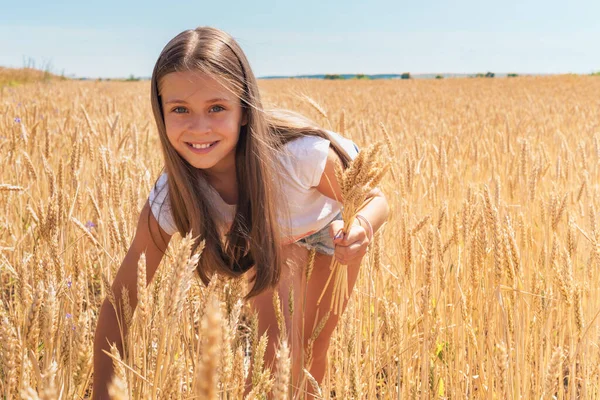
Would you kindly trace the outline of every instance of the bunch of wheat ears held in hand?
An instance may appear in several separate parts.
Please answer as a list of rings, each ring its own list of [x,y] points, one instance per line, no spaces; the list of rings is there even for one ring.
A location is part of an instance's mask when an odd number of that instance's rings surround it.
[[[340,186],[342,194],[342,218],[344,222],[343,235],[347,234],[353,224],[357,214],[371,199],[367,197],[371,191],[377,187],[388,170],[390,165],[382,155],[383,142],[378,142],[361,151],[345,170],[340,165],[336,165],[336,178]],[[317,303],[319,305],[333,278],[333,288],[331,305],[330,309],[334,311],[335,315],[341,314],[344,302],[348,299],[347,266],[339,263],[333,256],[330,268],[331,272]]]

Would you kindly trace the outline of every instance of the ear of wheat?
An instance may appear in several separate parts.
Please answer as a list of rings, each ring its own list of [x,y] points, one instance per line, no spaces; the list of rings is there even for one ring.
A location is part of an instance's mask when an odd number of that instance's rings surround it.
[[[347,235],[359,211],[370,201],[368,195],[381,181],[391,165],[386,163],[382,154],[383,142],[377,142],[361,151],[345,170],[338,164],[336,168],[336,177],[342,191],[342,218],[344,222],[343,234]],[[336,315],[341,314],[345,300],[349,298],[347,279],[347,266],[340,264],[333,256],[330,268],[331,272],[317,303],[319,305],[333,278],[333,291],[330,309]]]

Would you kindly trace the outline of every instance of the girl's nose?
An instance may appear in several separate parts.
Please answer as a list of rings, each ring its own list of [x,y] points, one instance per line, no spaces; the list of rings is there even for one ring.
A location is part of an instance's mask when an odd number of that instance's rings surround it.
[[[187,127],[189,131],[199,134],[209,133],[211,130],[211,125],[209,119],[205,117],[200,116],[196,116],[189,119],[188,127]]]

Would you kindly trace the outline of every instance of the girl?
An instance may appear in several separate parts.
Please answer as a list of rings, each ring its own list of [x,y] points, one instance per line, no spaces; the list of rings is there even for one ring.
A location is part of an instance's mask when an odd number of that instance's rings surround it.
[[[277,291],[283,304],[287,303],[291,285],[297,310],[305,309],[304,320],[300,312],[284,313],[292,354],[292,380],[297,385],[301,375],[300,354],[308,339],[300,336],[302,320],[306,331],[311,333],[317,316],[317,302],[330,273],[329,266],[333,257],[348,267],[348,293],[352,292],[362,259],[375,232],[388,217],[388,204],[380,190],[372,190],[370,202],[361,211],[357,223],[343,236],[339,201],[341,192],[335,176],[336,162],[346,167],[358,150],[351,141],[317,127],[301,117],[287,112],[265,111],[262,106],[257,83],[243,52],[231,36],[214,28],[201,27],[183,32],[170,41],[159,56],[151,79],[151,100],[166,166],[141,212],[135,236],[113,283],[116,300],[121,298],[121,289],[129,289],[131,307],[137,306],[136,287],[137,264],[141,254],[146,253],[148,283],[152,280],[172,235],[177,232],[184,235],[190,231],[206,243],[196,270],[205,284],[214,272],[235,278],[246,273],[252,286],[246,298],[259,315],[259,336],[266,331],[270,340],[266,355],[266,365],[274,359],[279,334],[273,304],[273,293]],[[94,346],[94,399],[107,398],[107,386],[112,374],[112,361],[101,350],[109,350],[108,342],[115,342],[122,352],[122,345],[115,310],[106,299],[100,311]],[[313,347],[313,363],[309,372],[320,383],[326,370],[328,345],[339,318],[332,314]],[[310,281],[304,282],[305,274],[298,270],[305,266],[311,248],[317,251]],[[330,284],[319,307],[329,311],[332,288]]]

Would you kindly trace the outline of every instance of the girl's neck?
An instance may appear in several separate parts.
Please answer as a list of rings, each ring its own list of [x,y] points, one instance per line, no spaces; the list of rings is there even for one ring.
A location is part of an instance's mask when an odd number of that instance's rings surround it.
[[[202,170],[203,175],[207,181],[219,194],[225,203],[232,205],[237,204],[238,198],[237,176],[236,167],[235,150],[233,150],[211,168]]]
[[[207,181],[218,193],[224,202],[230,205],[236,205],[238,200],[238,194],[237,175],[235,169],[232,170],[215,173],[215,171],[205,171],[205,176]]]

